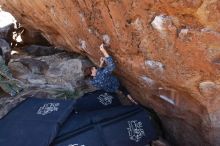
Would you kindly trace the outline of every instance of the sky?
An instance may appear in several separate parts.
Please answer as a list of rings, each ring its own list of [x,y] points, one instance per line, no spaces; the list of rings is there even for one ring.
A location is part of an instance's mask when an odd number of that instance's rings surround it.
[[[9,13],[5,11],[1,10],[1,7],[0,9],[0,28],[1,28],[10,24],[16,22],[15,18]]]

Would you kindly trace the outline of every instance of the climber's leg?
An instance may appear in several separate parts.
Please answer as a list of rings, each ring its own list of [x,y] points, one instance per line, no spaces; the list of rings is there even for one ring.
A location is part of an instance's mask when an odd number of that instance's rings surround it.
[[[138,104],[131,96],[128,91],[124,86],[123,87],[121,83],[118,89],[118,90],[122,92],[124,96],[126,96],[129,100],[135,104]]]

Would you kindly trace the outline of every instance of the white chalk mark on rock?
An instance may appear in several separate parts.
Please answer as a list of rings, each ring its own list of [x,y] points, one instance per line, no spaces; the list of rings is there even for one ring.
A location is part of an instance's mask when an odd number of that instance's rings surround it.
[[[214,94],[217,90],[217,86],[214,82],[210,81],[203,81],[205,82],[201,82],[199,85],[200,92],[205,96],[212,96],[212,94]]]
[[[80,18],[81,22],[84,22],[85,21],[84,14],[83,13],[79,13]]]
[[[162,31],[164,30],[164,23],[166,16],[162,15],[158,15],[160,16],[156,16],[152,22],[151,25],[156,29],[161,32]]]
[[[91,33],[93,32],[91,28],[88,28],[88,32]]]
[[[174,25],[173,27],[173,21],[172,17],[164,15],[158,15],[160,16],[156,16],[152,22],[151,23],[151,24],[155,30],[156,29],[161,35],[161,37],[165,37],[169,32],[167,31],[175,31],[176,29]]]
[[[68,25],[68,20],[66,19],[63,21],[64,25]]]
[[[80,39],[79,41],[80,45],[80,48],[84,50],[86,50],[87,46],[86,48],[86,41]]]
[[[180,38],[182,38],[187,35],[187,34],[189,30],[190,29],[185,28],[183,29],[181,29],[179,35]]]
[[[145,66],[146,66],[151,69],[155,71],[157,71],[161,73],[164,71],[164,66],[161,62],[150,60],[146,60],[145,62]]]
[[[51,12],[53,16],[56,16],[55,12],[54,7],[51,7],[50,9],[50,13]]]
[[[111,40],[109,35],[105,34],[102,36],[103,41],[106,45],[110,45],[110,40]]]
[[[155,83],[155,81],[150,78],[146,76],[143,76],[139,77],[143,80],[144,80],[145,83],[150,87],[152,87]]]
[[[169,97],[164,95],[159,95],[160,98],[166,101],[171,104],[175,105],[175,101]]]
[[[141,21],[140,18],[137,18],[132,24],[135,28],[136,30],[141,31],[143,30],[143,26]]]

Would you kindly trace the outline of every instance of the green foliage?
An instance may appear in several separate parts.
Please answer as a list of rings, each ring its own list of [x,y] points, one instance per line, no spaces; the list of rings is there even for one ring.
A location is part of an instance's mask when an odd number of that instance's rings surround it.
[[[75,91],[68,90],[62,89],[52,89],[49,91],[48,92],[53,95],[53,97],[57,98],[68,99],[74,99],[78,97],[79,96],[79,92],[77,90]]]

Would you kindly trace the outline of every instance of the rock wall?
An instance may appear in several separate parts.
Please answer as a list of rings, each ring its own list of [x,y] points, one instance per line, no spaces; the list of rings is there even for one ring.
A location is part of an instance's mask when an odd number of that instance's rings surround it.
[[[26,27],[41,31],[48,40],[57,47],[62,47],[67,48],[72,51],[86,54],[92,61],[98,64],[99,58],[102,54],[98,51],[98,47],[102,41],[111,45],[109,52],[115,59],[117,63],[117,68],[116,73],[130,91],[134,98],[143,104],[154,108],[158,113],[162,121],[168,139],[175,145],[199,145],[203,146],[212,145],[220,145],[220,109],[218,105],[220,104],[220,33],[220,1],[216,0],[55,0],[0,0],[0,4],[6,10],[12,13],[16,18],[20,22]]]

